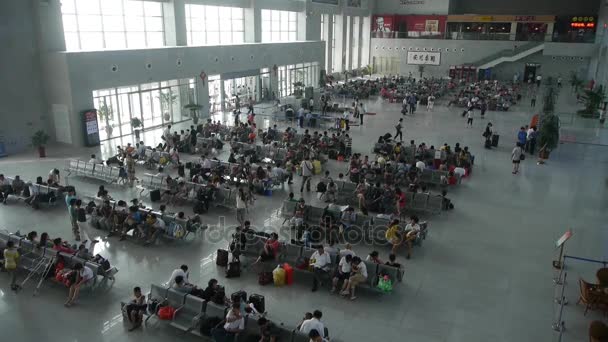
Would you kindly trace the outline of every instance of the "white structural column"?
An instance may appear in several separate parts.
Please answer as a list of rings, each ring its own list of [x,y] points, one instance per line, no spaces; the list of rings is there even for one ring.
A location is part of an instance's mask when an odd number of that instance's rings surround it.
[[[325,67],[327,74],[334,72],[332,65],[333,57],[332,42],[334,34],[333,29],[334,24],[333,21],[334,15],[326,15],[327,20],[325,21],[324,30],[326,33],[326,60]]]
[[[345,24],[342,15],[335,15],[336,21],[334,27],[336,32],[332,32],[335,36],[335,54],[333,57],[335,69],[331,72],[341,72],[343,69],[343,56],[344,42],[346,38],[345,29]]]
[[[244,22],[245,36],[244,41],[247,43],[257,43],[261,42],[261,36],[262,38],[261,29],[261,8],[250,7],[244,9]]]
[[[509,40],[513,40],[512,41],[516,40],[517,26],[518,23],[516,22],[511,22],[511,27]]]
[[[364,66],[363,63],[363,54],[364,52],[362,48],[364,39],[363,38],[366,33],[366,31],[364,31],[364,22],[363,17],[359,17],[358,24],[358,31],[359,33],[357,37],[354,38],[358,40],[357,48],[357,52],[358,60],[357,64],[359,64],[354,67],[357,68]],[[367,53],[369,54],[369,50]]]

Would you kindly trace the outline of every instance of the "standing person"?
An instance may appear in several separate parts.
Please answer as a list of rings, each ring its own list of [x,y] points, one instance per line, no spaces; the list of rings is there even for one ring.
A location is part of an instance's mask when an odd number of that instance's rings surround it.
[[[517,142],[512,152],[513,174],[517,174],[519,170],[519,166],[522,158],[523,152],[522,148],[519,142]]]
[[[130,154],[127,154],[126,159],[126,163],[128,178],[130,187],[133,187],[135,179],[136,179],[135,174],[135,162],[133,158]]]
[[[314,108],[314,100],[312,96],[309,100],[309,110],[312,112]]]
[[[80,241],[80,233],[78,224],[77,220],[78,216],[78,211],[76,205],[77,199],[75,198],[71,198],[70,200],[68,209],[72,230],[73,236],[74,234],[75,241]]]
[[[528,152],[532,155],[534,155],[535,148],[537,136],[536,126],[533,126],[529,129],[527,137],[528,147]]]
[[[467,111],[467,125],[468,127],[472,127],[473,123],[473,111],[472,107],[469,107]]]
[[[306,189],[309,193],[310,189],[310,181],[313,174],[313,169],[314,167],[308,156],[307,156],[304,161],[303,160],[300,166],[301,166],[302,178],[302,182],[300,192],[303,192],[305,185]]]
[[[485,139],[485,143],[484,147],[490,149],[491,147],[491,141],[493,133],[492,128],[492,123],[488,123],[483,134],[483,136]]]
[[[535,107],[536,103],[536,93],[533,93],[531,99],[530,105],[533,109]]]
[[[240,96],[239,98],[238,93],[235,97],[235,113],[238,113],[240,112],[241,105],[240,100]],[[238,118],[238,114],[236,115]],[[236,120],[235,121],[236,123]]]
[[[20,289],[20,286],[16,283],[17,277],[17,265],[20,257],[19,253],[17,249],[14,245],[14,241],[8,241],[5,248],[3,253],[4,259],[4,266],[5,270],[9,273],[10,284],[11,290],[15,291]]]
[[[560,75],[557,79],[557,86],[558,88],[562,88],[562,78]]]
[[[359,105],[360,109],[359,117],[360,119],[360,125],[363,126],[364,115],[365,115],[367,111],[362,102],[361,101]]]
[[[522,126],[519,131],[517,136],[517,140],[521,147],[523,147],[526,145],[527,137],[527,133],[524,127]]]
[[[398,136],[401,142],[403,141],[403,135],[402,130],[403,126],[402,125],[403,120],[404,119],[400,118],[396,126],[395,125],[396,132],[395,136],[395,140],[396,140]]]
[[[432,94],[428,97],[427,102],[427,111],[433,111],[435,98]]]
[[[300,128],[302,128],[304,127],[304,123],[305,111],[303,107],[301,107],[298,111],[297,116],[298,120],[298,124]]]
[[[542,82],[542,77],[540,74],[536,76],[536,81],[537,87],[540,87]]]
[[[487,103],[484,99],[483,101],[482,99],[480,107],[481,113],[480,111],[481,117],[481,119],[484,119],[485,117],[485,113],[487,110]]]
[[[236,199],[237,220],[240,226],[242,227],[246,219],[245,216],[246,216],[246,212],[248,208],[248,200],[246,195],[242,187],[239,187]]]

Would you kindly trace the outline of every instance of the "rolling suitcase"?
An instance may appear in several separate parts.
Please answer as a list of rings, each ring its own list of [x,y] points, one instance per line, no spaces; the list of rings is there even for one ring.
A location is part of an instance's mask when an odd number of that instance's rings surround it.
[[[229,263],[226,272],[226,278],[231,278],[240,277],[241,272],[240,267],[240,262],[238,261],[234,261]]]
[[[227,250],[223,249],[218,249],[217,252],[216,265],[223,267],[229,266],[228,265],[228,260],[229,254]]]
[[[249,302],[253,304],[254,308],[262,315],[265,311],[265,297],[261,295],[257,294],[251,294],[249,298]]]
[[[497,147],[498,146],[499,136],[499,135],[494,134],[493,136],[492,134],[492,139],[491,144],[493,147]]]
[[[160,190],[157,189],[155,190],[150,191],[150,200],[153,202],[157,202],[161,200],[161,194]]]

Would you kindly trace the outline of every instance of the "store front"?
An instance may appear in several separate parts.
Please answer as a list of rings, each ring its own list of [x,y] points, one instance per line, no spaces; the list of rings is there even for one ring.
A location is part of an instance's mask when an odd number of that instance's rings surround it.
[[[496,15],[449,15],[447,19],[446,39],[461,40],[499,40],[522,41],[551,41],[555,20],[555,16],[548,15],[530,16]]]
[[[558,16],[556,19],[552,42],[558,42],[595,43],[597,24],[597,16],[582,16]]]

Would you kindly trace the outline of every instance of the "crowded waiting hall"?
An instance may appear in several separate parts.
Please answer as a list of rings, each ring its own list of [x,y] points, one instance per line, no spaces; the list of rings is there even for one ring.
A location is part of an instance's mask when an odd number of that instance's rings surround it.
[[[154,342],[173,340],[230,342],[489,341],[608,341],[608,262],[605,251],[605,210],[608,206],[608,134],[605,130],[608,73],[607,48],[608,5],[604,1],[392,0],[17,0],[0,2],[2,79],[6,90],[0,96],[0,307],[0,326],[7,340]]]

